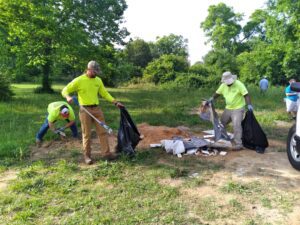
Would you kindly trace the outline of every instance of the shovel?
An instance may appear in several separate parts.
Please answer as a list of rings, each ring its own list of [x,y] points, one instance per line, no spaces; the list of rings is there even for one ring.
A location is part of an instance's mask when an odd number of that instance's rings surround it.
[[[109,134],[111,134],[113,131],[110,127],[103,122],[99,120],[94,116],[84,107],[79,104],[78,100],[74,95],[72,98],[73,102],[77,105],[82,109],[90,116],[101,126],[105,129],[106,129]]]

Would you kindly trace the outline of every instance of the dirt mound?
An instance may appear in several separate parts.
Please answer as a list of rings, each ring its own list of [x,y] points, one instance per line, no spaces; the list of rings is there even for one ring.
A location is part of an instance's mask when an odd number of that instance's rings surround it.
[[[145,123],[137,125],[139,132],[145,137],[140,142],[137,147],[137,149],[147,149],[151,143],[159,143],[163,139],[170,139],[175,136],[189,137],[189,132],[188,134],[187,128],[182,127],[176,128],[172,128],[164,126],[151,126]],[[40,147],[33,146],[31,150],[31,159],[36,160],[44,158],[48,158],[49,154],[54,154],[55,152],[59,152],[60,156],[64,151],[67,155],[67,152],[73,149],[77,149],[78,150],[82,149],[82,144],[81,140],[75,139],[68,137],[63,140],[57,139],[43,142],[42,146]],[[92,154],[97,155],[101,153],[98,138],[95,131],[93,129],[92,134]],[[109,142],[111,151],[115,150],[117,143],[117,136],[113,134],[109,136]]]
[[[137,147],[138,148],[142,149],[149,148],[150,143],[151,144],[160,143],[161,140],[166,139],[171,139],[175,136],[188,137],[190,136],[188,131],[185,127],[172,128],[164,126],[152,126],[145,123],[141,123],[137,127],[140,133],[144,136],[143,140],[141,140]]]

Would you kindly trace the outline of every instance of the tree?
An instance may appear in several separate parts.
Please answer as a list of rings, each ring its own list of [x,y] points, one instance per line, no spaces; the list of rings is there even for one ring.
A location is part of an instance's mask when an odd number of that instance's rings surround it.
[[[11,51],[16,59],[14,67],[22,66],[23,67],[29,66],[37,68],[42,75],[42,91],[51,92],[50,76],[53,75],[53,70],[63,61],[73,67],[85,65],[91,57],[96,58],[98,51],[98,46],[112,45],[114,43],[123,44],[122,40],[128,33],[126,29],[120,28],[123,13],[127,6],[125,0],[88,0],[82,1],[60,0],[34,0],[30,1],[14,0],[0,0],[0,23],[2,27],[1,32],[5,31],[8,35],[7,40],[11,46]]]
[[[239,41],[239,35],[242,29],[239,23],[242,19],[242,15],[234,12],[232,8],[227,6],[223,3],[219,3],[218,5],[213,5],[208,8],[209,13],[205,20],[201,24],[201,28],[206,32],[206,36],[209,37],[209,42],[212,42],[213,49],[221,49],[225,48],[229,52],[235,55],[238,53]]]
[[[208,81],[212,84],[216,84],[220,82],[222,73],[226,71],[230,71],[235,74],[239,73],[238,72],[238,68],[236,60],[236,57],[230,53],[227,49],[215,49],[217,50],[212,50],[205,55],[204,60],[204,64],[206,68],[209,72],[209,77]]]
[[[129,62],[133,63],[133,64],[142,68],[145,68],[147,65],[152,59],[152,57],[149,45],[148,44],[148,43],[141,39],[135,39],[137,40],[130,41],[126,46],[124,52]]]
[[[183,38],[184,37],[180,35],[170,34],[170,35],[157,38],[156,42],[151,45],[150,45],[153,57],[158,58],[163,55],[167,55],[171,54],[186,57],[188,57],[188,50],[187,48],[188,40]]]
[[[13,95],[13,93],[11,89],[10,88],[10,80],[4,75],[0,73],[0,101],[5,101],[10,100]]]
[[[162,55],[160,58],[156,59],[148,64],[149,65],[145,68],[143,76],[147,81],[154,82],[155,84],[162,83],[175,80],[177,74],[183,72],[187,72],[189,66],[188,62],[186,58],[182,56],[172,55]]]

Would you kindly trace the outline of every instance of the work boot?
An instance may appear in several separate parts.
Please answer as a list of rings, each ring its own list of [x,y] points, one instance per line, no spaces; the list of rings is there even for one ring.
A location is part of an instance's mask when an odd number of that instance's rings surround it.
[[[39,139],[36,139],[36,145],[37,147],[41,147],[42,143],[43,142]]]

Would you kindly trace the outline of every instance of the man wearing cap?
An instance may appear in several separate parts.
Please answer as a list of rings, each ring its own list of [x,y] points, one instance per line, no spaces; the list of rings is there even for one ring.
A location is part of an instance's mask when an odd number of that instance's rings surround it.
[[[49,104],[47,110],[48,112],[45,120],[39,131],[36,135],[36,142],[37,146],[40,146],[43,138],[49,128],[55,133],[59,133],[59,131],[62,131],[67,128],[70,127],[73,137],[78,137],[78,133],[75,121],[75,115],[73,110],[71,106],[67,103],[63,101],[59,101],[57,102],[53,102]],[[66,120],[67,124],[63,127],[58,129],[57,130],[54,123],[58,120]]]
[[[112,103],[119,108],[124,107],[121,103],[117,101],[109,94],[104,85],[100,77],[96,77],[101,73],[99,64],[95,61],[90,61],[87,66],[87,69],[85,73],[71,81],[62,91],[62,94],[70,104],[73,100],[70,94],[76,92],[77,92],[78,96],[79,104],[84,107],[95,117],[100,121],[105,122],[103,113],[99,106],[99,95],[106,100]],[[79,115],[81,123],[82,135],[84,158],[86,164],[92,164],[91,153],[91,131],[92,123],[96,124],[95,125],[97,134],[100,142],[100,146],[102,153],[106,158],[110,159],[116,157],[110,151],[107,134],[104,128],[94,121],[95,120],[82,109],[80,109]]]
[[[241,123],[243,119],[244,113],[244,108],[247,103],[248,110],[253,111],[253,107],[252,107],[250,98],[247,90],[245,86],[241,81],[237,80],[237,76],[232,74],[231,72],[227,71],[222,74],[222,83],[217,90],[209,100],[212,101],[222,94],[225,99],[226,104],[225,109],[221,117],[221,122],[225,127],[231,120],[233,124],[234,136],[234,143],[233,150],[241,150],[243,147],[241,137],[242,139],[242,127]]]

